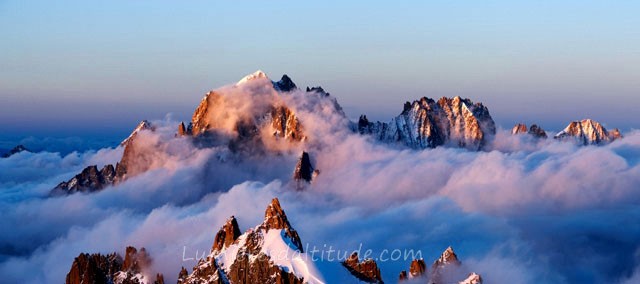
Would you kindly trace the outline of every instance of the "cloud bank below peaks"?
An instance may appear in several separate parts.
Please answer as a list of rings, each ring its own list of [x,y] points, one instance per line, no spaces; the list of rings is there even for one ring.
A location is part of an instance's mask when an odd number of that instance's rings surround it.
[[[210,250],[215,233],[232,214],[238,219],[243,233],[251,225],[261,223],[264,207],[277,196],[304,245],[346,250],[371,249],[376,255],[386,249],[418,249],[427,261],[435,260],[446,247],[454,246],[466,273],[472,271],[481,274],[486,283],[612,283],[637,280],[640,228],[635,225],[640,217],[640,132],[632,131],[604,146],[582,146],[553,139],[535,139],[526,135],[513,135],[499,128],[480,152],[450,146],[419,150],[382,142],[374,136],[358,134],[357,123],[349,121],[332,97],[323,92],[307,92],[296,88],[286,92],[276,90],[268,78],[258,77],[239,84],[226,86],[209,93],[202,101],[215,108],[197,110],[193,117],[216,123],[192,120],[192,130],[202,129],[208,134],[176,136],[178,121],[152,121],[155,131],[141,130],[135,142],[144,146],[146,170],[115,185],[93,193],[48,197],[48,190],[63,180],[67,180],[88,165],[114,163],[123,156],[123,147],[63,156],[52,153],[20,153],[0,161],[0,210],[4,212],[0,227],[13,229],[0,232],[0,278],[10,283],[49,283],[62,281],[78,253],[123,251],[126,246],[145,247],[154,260],[152,270],[164,273],[166,282],[175,282],[182,265],[190,269],[197,263],[192,259]],[[299,192],[291,184],[292,173],[302,150],[307,151],[320,174]],[[285,133],[273,123],[274,107],[285,106],[299,123],[301,136],[293,140]],[[322,261],[315,263],[327,283],[350,283],[348,276],[337,262]],[[409,268],[410,260],[378,261],[383,280],[394,283],[400,271]]]

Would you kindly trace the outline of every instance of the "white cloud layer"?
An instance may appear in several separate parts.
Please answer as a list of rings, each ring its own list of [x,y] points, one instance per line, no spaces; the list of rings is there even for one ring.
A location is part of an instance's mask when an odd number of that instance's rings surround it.
[[[289,181],[301,146],[297,145],[281,155],[267,154],[254,157],[238,156],[221,147],[197,149],[184,138],[172,138],[176,122],[158,121],[158,131],[144,133],[139,137],[158,149],[153,169],[116,186],[96,193],[47,198],[48,190],[91,164],[114,163],[122,153],[120,149],[104,149],[97,152],[72,153],[64,157],[53,153],[21,153],[0,161],[0,229],[0,278],[10,283],[52,283],[62,281],[76,255],[82,252],[122,252],[127,245],[146,247],[155,261],[152,270],[164,273],[167,281],[174,283],[181,266],[191,268],[196,262],[182,259],[200,256],[211,247],[215,233],[230,215],[235,215],[244,231],[260,222],[266,206],[274,196],[279,198],[293,226],[298,230],[303,242],[321,248],[326,245],[338,250],[371,249],[377,253],[385,249],[417,249],[428,262],[434,261],[447,246],[452,245],[468,271],[479,272],[488,283],[545,283],[608,282],[634,283],[638,277],[640,232],[640,131],[635,131],[608,145],[580,147],[552,140],[535,140],[525,135],[513,137],[501,129],[488,151],[478,152],[449,148],[414,151],[382,145],[346,130],[347,120],[335,112],[332,104],[317,97],[303,98],[293,95],[283,99],[296,113],[310,138],[306,147],[321,173],[304,191],[294,191]],[[410,260],[379,262],[385,281],[394,283],[400,270],[408,268]],[[329,282],[346,281],[341,266],[322,261],[318,266]]]

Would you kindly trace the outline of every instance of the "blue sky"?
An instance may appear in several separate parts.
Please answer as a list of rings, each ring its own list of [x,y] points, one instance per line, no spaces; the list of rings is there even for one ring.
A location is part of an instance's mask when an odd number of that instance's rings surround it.
[[[123,137],[142,119],[163,119],[169,112],[173,118],[187,120],[206,91],[237,80],[246,74],[261,68],[274,79],[287,72],[299,86],[320,85],[336,96],[351,118],[364,112],[375,119],[387,120],[401,111],[403,102],[421,97],[461,96],[484,102],[497,122],[505,128],[517,122],[538,123],[549,130],[559,130],[571,120],[589,117],[622,129],[640,128],[636,107],[640,102],[640,3],[632,1],[460,1],[433,1],[367,2],[325,1],[315,3],[279,1],[189,1],[181,3],[166,1],[0,1],[0,139],[15,139],[27,136]]]

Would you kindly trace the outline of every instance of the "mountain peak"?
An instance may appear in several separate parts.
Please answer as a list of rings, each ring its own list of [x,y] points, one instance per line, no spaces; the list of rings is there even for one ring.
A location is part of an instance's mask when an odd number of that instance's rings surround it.
[[[2,158],[7,158],[13,155],[24,151],[28,152],[32,152],[23,145],[18,145],[16,146],[8,152],[3,155]]]
[[[481,284],[483,283],[482,278],[480,275],[474,272],[473,272],[469,274],[469,275],[466,279],[458,283],[461,284]]]
[[[310,157],[307,152],[303,151],[302,154],[298,160],[296,167],[294,171],[293,178],[296,181],[304,181],[310,183],[314,177],[314,176],[318,174],[318,171],[314,169],[313,165],[311,163]]]
[[[70,270],[66,276],[65,284],[98,283],[112,283],[116,284],[131,283],[145,283],[164,284],[164,279],[163,275],[159,273],[155,275],[155,281],[152,274],[147,276],[143,271],[151,267],[152,259],[144,248],[138,250],[134,247],[127,247],[124,260],[118,253],[111,253],[106,255],[95,253],[94,254],[82,253],[74,259]]]
[[[305,256],[299,257],[303,253],[301,242],[295,230],[291,227],[283,210],[277,198],[273,198],[265,211],[265,218],[264,222],[240,235],[235,217],[230,217],[216,236],[211,253],[205,258],[200,259],[190,275],[184,268],[180,271],[178,283],[184,284],[207,283],[273,283],[308,284],[325,283],[311,260]]]
[[[460,264],[460,262],[457,257],[452,247],[450,245],[441,255],[439,259],[435,261],[433,266],[436,267],[441,267],[448,264]]]
[[[542,138],[546,139],[547,135],[545,131],[541,127],[536,124],[532,124],[527,130],[527,125],[522,123],[518,123],[513,127],[511,131],[512,135],[525,134],[529,134],[537,138]]]
[[[232,215],[226,222],[223,226],[218,232],[215,237],[213,246],[212,247],[211,252],[221,251],[225,248],[228,247],[236,241],[241,234],[236,218]]]
[[[442,97],[437,101],[426,97],[410,102],[405,103],[402,112],[388,123],[370,122],[362,118],[358,124],[358,131],[362,134],[370,134],[379,140],[389,143],[402,143],[409,147],[416,149],[433,148],[444,145],[480,150],[489,138],[496,134],[495,124],[487,108],[480,103],[474,103],[473,101],[457,96],[453,98]]]
[[[614,129],[610,132],[597,121],[590,119],[585,119],[578,121],[572,121],[565,129],[554,136],[557,139],[566,139],[572,136],[578,144],[587,145],[594,145],[607,143],[622,137],[618,129]]]
[[[342,264],[353,276],[357,278],[361,281],[368,283],[383,283],[381,276],[380,270],[374,260],[370,258],[364,259],[360,262],[357,252],[353,252]]]
[[[303,252],[303,248],[302,243],[299,236],[297,232],[290,224],[285,213],[280,204],[278,198],[273,198],[271,202],[267,207],[265,211],[265,218],[263,222],[259,227],[263,229],[267,232],[270,230],[283,230],[284,233],[299,250],[301,252]]]
[[[252,80],[264,78],[265,79],[269,79],[265,72],[261,71],[263,70],[258,70],[253,73],[248,75],[247,75],[237,82],[236,85],[240,85]]]
[[[276,82],[273,82],[273,85],[276,90],[283,92],[289,92],[297,88],[296,84],[294,83],[288,75],[284,74],[280,80]]]
[[[267,207],[265,211],[265,218],[263,224],[266,230],[273,229],[284,229],[290,226],[286,215],[279,202],[278,198],[273,198],[271,202]]]
[[[126,146],[134,137],[136,135],[141,131],[144,130],[153,130],[154,126],[147,120],[142,120],[136,127],[128,137],[119,144],[122,146]]]

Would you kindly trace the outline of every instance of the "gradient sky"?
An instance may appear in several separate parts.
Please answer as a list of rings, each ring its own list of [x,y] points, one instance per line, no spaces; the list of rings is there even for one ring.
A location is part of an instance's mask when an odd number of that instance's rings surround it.
[[[622,129],[640,128],[637,107],[640,103],[640,2],[632,1],[467,1],[363,1],[356,3],[341,1],[319,1],[315,3],[272,1],[0,1],[0,139],[16,139],[26,136],[124,137],[141,119],[163,119],[169,114],[174,119],[188,120],[206,91],[235,81],[260,68],[275,79],[287,72],[299,86],[321,85],[337,98],[351,118],[365,112],[371,118],[387,121],[401,111],[403,102],[421,97],[461,96],[485,103],[498,124],[510,128],[515,122],[538,123],[549,130],[559,130],[571,120],[589,117]]]

